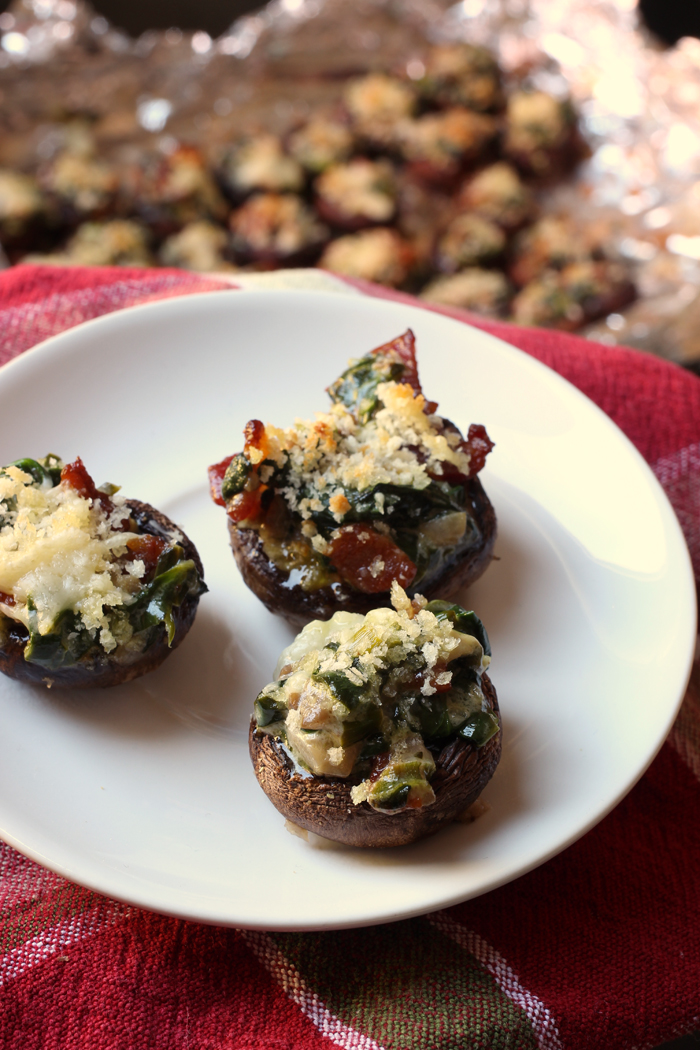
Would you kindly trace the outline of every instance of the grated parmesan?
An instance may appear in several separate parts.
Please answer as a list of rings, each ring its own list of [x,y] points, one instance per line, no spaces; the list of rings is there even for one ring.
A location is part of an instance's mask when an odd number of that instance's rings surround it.
[[[65,482],[53,487],[35,486],[31,476],[15,466],[7,466],[0,479],[0,590],[14,599],[15,604],[0,603],[0,612],[29,626],[28,599],[32,599],[36,608],[38,631],[47,635],[61,612],[71,610],[80,616],[85,628],[99,638],[101,646],[109,653],[125,639],[113,636],[108,615],[109,608],[130,605],[146,571],[144,562],[138,559],[121,567],[114,560],[125,553],[131,533],[113,531],[129,513],[123,510],[124,502],[118,495],[111,497],[116,509],[107,515],[100,505],[82,496]]]
[[[379,736],[384,758],[380,773],[352,787],[351,797],[355,806],[365,801],[375,808],[382,808],[382,798],[398,788],[411,793],[412,805],[430,805],[436,798],[428,782],[436,766],[422,736],[422,725],[414,710],[416,688],[425,699],[452,687],[455,661],[465,657],[476,673],[471,693],[458,692],[443,702],[445,715],[456,733],[484,701],[477,677],[488,667],[490,661],[477,637],[457,631],[449,617],[426,607],[425,599],[411,600],[395,580],[391,592],[392,608],[373,609],[365,616],[339,611],[328,621],[312,621],[280,655],[273,681],[265,687],[256,700],[257,730],[283,739],[294,760],[316,776],[347,777],[355,770],[358,759],[367,772],[367,756],[361,757],[365,739]]]
[[[463,474],[469,475],[470,454],[459,447],[460,436],[445,429],[440,416],[425,414],[426,400],[408,384],[390,381],[378,385],[376,394],[382,406],[367,423],[360,424],[344,405],[336,402],[327,413],[317,413],[314,421],[295,420],[295,425],[283,431],[269,424],[265,428],[267,447],[266,457],[280,466],[288,465],[287,483],[281,491],[291,509],[306,520],[325,506],[321,497],[330,493],[329,510],[339,525],[352,507],[345,494],[350,490],[361,492],[382,484],[411,487],[421,491],[431,484],[431,474],[441,476],[444,462],[452,464]],[[384,495],[379,493],[379,511],[384,514]],[[257,449],[249,452],[252,463]]]

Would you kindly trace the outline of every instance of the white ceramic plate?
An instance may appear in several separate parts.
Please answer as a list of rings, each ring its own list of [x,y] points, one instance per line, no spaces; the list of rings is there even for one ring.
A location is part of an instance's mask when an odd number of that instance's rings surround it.
[[[695,595],[687,551],[673,512],[650,471],[620,431],[580,393],[537,362],[486,334],[418,308],[358,296],[327,293],[231,291],[177,299],[115,313],[72,330],[27,353],[0,372],[0,417],[3,421],[0,462],[55,452],[68,459],[80,454],[97,480],[121,483],[125,494],[153,503],[182,525],[200,549],[210,588],[189,638],[155,674],[114,690],[49,692],[3,679],[0,683],[0,836],[37,861],[104,893],[142,906],[208,922],[283,929],[330,928],[374,923],[417,914],[472,897],[526,872],[575,840],[612,808],[648,766],[669,728],[686,685],[695,639]],[[464,600],[482,615],[493,642],[492,678],[499,692],[504,722],[504,758],[485,794],[491,810],[472,826],[455,825],[413,847],[380,851],[314,848],[290,833],[255,781],[247,752],[247,728],[253,701],[293,633],[243,586],[229,550],[224,514],[207,497],[206,466],[241,448],[242,427],[251,416],[286,425],[325,406],[324,387],[355,357],[410,327],[415,328],[423,388],[460,427],[482,421],[497,444],[482,478],[499,516],[498,559]]]

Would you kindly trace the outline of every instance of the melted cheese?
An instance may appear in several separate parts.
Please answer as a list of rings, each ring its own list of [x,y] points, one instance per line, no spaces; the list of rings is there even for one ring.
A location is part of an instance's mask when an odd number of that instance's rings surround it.
[[[285,154],[280,140],[274,135],[260,135],[241,144],[235,152],[229,163],[229,175],[234,186],[242,190],[261,189],[269,191],[297,191],[302,188],[304,181],[303,171],[297,160]]]
[[[378,223],[388,222],[393,217],[396,207],[396,189],[392,166],[386,161],[371,161],[364,158],[358,158],[348,163],[335,165],[327,169],[316,181],[315,189],[319,196],[344,215],[350,216],[359,215]]]
[[[111,516],[63,483],[53,488],[34,486],[30,476],[15,467],[6,467],[0,478],[0,515],[4,523],[0,531],[0,590],[14,599],[16,605],[2,604],[2,613],[29,625],[27,602],[30,597],[36,606],[38,631],[42,634],[49,633],[59,614],[67,609],[79,614],[86,629],[100,635],[100,643],[108,653],[118,645],[111,633],[107,609],[130,604],[146,569],[140,560],[127,566],[115,565],[115,558],[124,553],[130,534],[112,530],[125,516],[114,497],[116,508]]]
[[[466,656],[477,658],[480,670],[485,670],[490,662],[476,638],[456,631],[449,619],[440,619],[423,607],[424,599],[418,595],[413,603],[394,580],[391,591],[392,609],[382,608],[372,610],[365,616],[339,610],[329,621],[311,621],[281,654],[275,669],[275,679],[286,673],[285,693],[301,697],[314,671],[323,674],[342,672],[356,685],[367,683],[379,672],[403,663],[416,654],[422,654],[427,671]],[[451,681],[450,671],[442,671],[438,679],[441,685]],[[431,696],[436,690],[426,682],[422,691]],[[325,649],[329,642],[338,643],[335,651]]]
[[[405,243],[394,229],[376,228],[338,238],[329,244],[319,262],[320,267],[338,273],[392,286],[400,285],[406,278],[409,266],[403,257],[407,256]]]
[[[359,123],[375,120],[382,121],[393,121],[410,115],[415,107],[416,99],[414,90],[404,82],[396,78],[380,73],[372,73],[351,82],[346,89],[344,99],[350,113]]]
[[[266,431],[268,446],[267,456],[282,466],[288,461],[290,469],[288,484],[282,491],[290,507],[305,519],[323,508],[322,496],[329,496],[330,511],[339,524],[351,506],[345,494],[348,490],[363,491],[381,484],[408,486],[422,491],[431,484],[430,474],[441,475],[443,462],[451,463],[462,473],[469,474],[470,455],[458,447],[460,437],[452,432],[444,432],[441,417],[425,415],[426,399],[409,385],[392,381],[378,385],[377,394],[382,406],[370,421],[361,426],[342,404],[334,404],[328,413],[318,413],[315,421],[297,420],[294,426],[284,431],[268,425]]]

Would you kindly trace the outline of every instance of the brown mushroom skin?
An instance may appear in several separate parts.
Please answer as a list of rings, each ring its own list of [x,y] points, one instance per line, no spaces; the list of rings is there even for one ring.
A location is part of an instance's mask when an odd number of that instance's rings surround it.
[[[96,646],[80,661],[72,666],[52,671],[24,660],[24,651],[29,635],[23,625],[4,616],[0,616],[0,671],[14,679],[36,685],[61,688],[102,688],[125,683],[155,670],[182,641],[194,622],[200,596],[188,595],[181,605],[172,608],[176,629],[172,645],[168,646],[165,624],[160,626],[156,640],[143,652],[134,652],[125,660],[120,660]],[[168,517],[148,504],[135,500],[125,500],[140,534],[150,534],[171,541],[177,541],[183,548],[187,558],[194,562],[202,580],[204,575],[201,560],[193,543]]]
[[[502,735],[500,731],[479,749],[460,737],[447,743],[435,758],[436,768],[430,782],[436,797],[432,805],[394,814],[380,812],[371,808],[368,803],[354,804],[351,797],[351,787],[360,780],[352,777],[345,779],[300,774],[280,742],[269,734],[259,731],[252,719],[249,734],[249,749],[256,777],[266,795],[281,814],[298,826],[331,840],[356,847],[373,848],[406,845],[435,832],[458,817],[477,799],[494,773],[501,756]],[[496,691],[485,673],[480,680],[484,696],[501,723]]]
[[[229,537],[235,560],[245,583],[270,611],[283,616],[294,626],[302,626],[314,619],[326,620],[339,610],[365,614],[375,607],[390,607],[389,591],[377,594],[364,594],[342,581],[308,592],[299,585],[289,586],[287,573],[277,568],[265,555],[259,533],[253,529],[241,529],[228,518]],[[454,561],[449,563],[438,577],[428,586],[420,585],[421,592],[427,598],[450,598],[459,590],[474,583],[490,565],[497,532],[496,514],[479,480],[476,476],[466,483],[467,510],[474,517],[481,534],[479,542],[466,550]]]

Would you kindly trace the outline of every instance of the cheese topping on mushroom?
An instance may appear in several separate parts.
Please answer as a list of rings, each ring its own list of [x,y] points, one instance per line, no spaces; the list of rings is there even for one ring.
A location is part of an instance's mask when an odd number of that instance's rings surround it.
[[[95,501],[85,498],[65,483],[52,487],[35,485],[32,476],[15,466],[7,466],[0,475],[0,592],[13,603],[0,602],[1,612],[29,627],[29,601],[35,606],[39,634],[48,634],[59,614],[67,608],[79,613],[85,628],[100,633],[100,642],[105,651],[112,651],[118,644],[111,631],[107,608],[129,605],[145,571],[144,562],[138,559],[123,565],[116,564],[115,559],[126,552],[131,533],[115,530],[128,514],[118,496],[112,498],[116,508],[107,515]]]
[[[310,622],[280,657],[273,681],[258,696],[255,707],[257,729],[283,739],[296,762],[314,775],[346,778],[355,773],[352,800],[389,812],[431,804],[435,797],[429,781],[436,765],[429,746],[461,734],[479,747],[498,730],[498,722],[485,701],[479,679],[490,663],[488,639],[478,618],[457,606],[409,597],[395,581],[391,591],[392,609],[374,609],[365,616],[339,611],[328,622]]]

